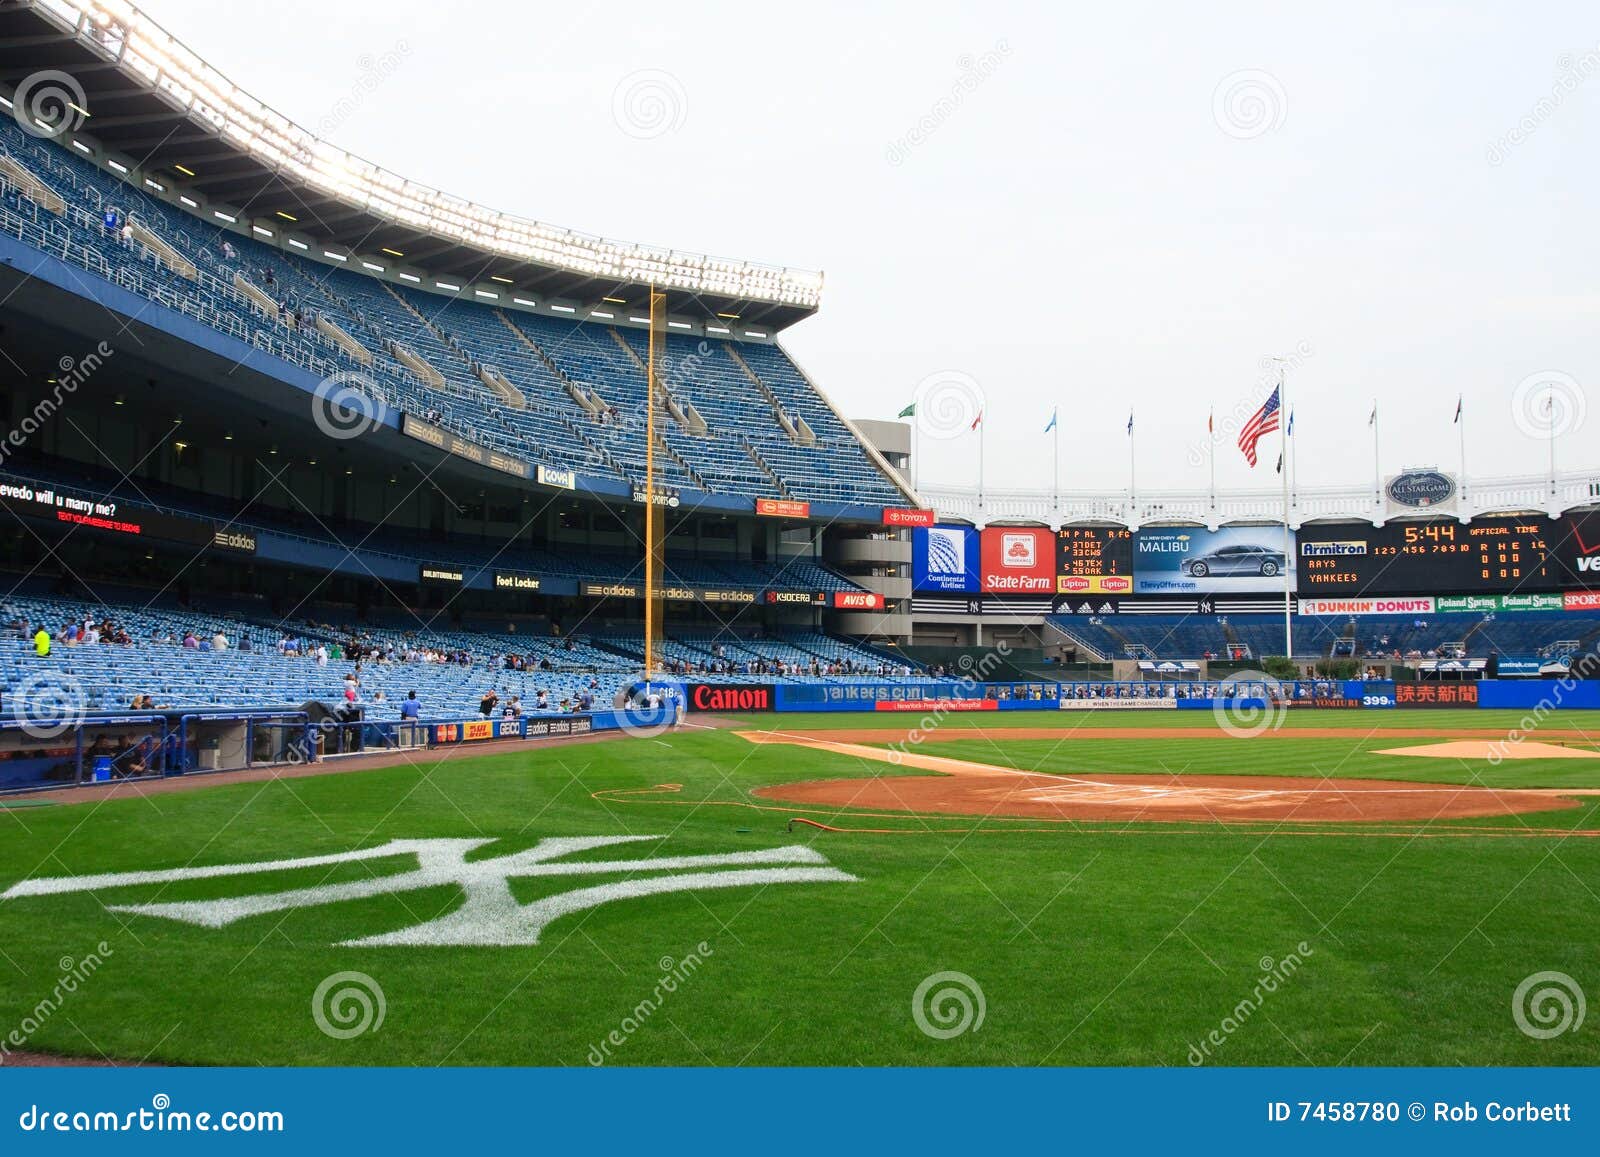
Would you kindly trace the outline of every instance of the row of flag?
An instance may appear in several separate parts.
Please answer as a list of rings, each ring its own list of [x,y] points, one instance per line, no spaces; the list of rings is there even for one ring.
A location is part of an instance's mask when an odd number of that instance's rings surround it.
[[[1262,405],[1242,427],[1237,443],[1238,447],[1250,466],[1255,468],[1258,460],[1257,449],[1261,438],[1278,430],[1281,418],[1281,386],[1274,388],[1271,394]],[[1052,408],[1050,419],[1042,431],[1047,434],[1058,429],[1059,405]],[[1458,394],[1458,401],[1451,424],[1459,424],[1463,414],[1463,397]],[[916,405],[913,401],[896,416],[903,418],[916,416]],[[1285,435],[1292,438],[1294,430],[1294,410],[1290,408]],[[1368,423],[1369,427],[1376,427],[1378,412],[1377,404],[1374,400]],[[1130,409],[1125,432],[1131,438],[1134,428],[1134,411]],[[984,415],[981,408],[970,425],[970,429],[976,431],[982,423]],[[1215,434],[1214,412],[1208,415],[1208,433]],[[1276,469],[1281,473],[1284,459],[1280,453]]]

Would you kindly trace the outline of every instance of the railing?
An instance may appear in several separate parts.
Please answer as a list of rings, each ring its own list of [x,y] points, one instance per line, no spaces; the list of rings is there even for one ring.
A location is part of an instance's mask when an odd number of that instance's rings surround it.
[[[1150,491],[1131,496],[1114,492],[991,490],[981,493],[973,490],[923,486],[918,490],[924,505],[934,508],[944,518],[984,525],[1006,521],[1052,525],[1102,522],[1133,528],[1154,523],[1187,523],[1212,527],[1239,522],[1282,522],[1285,509],[1281,490],[1258,490],[1211,493],[1202,491]],[[1600,467],[1557,474],[1465,479],[1453,508],[1443,512],[1463,520],[1499,512],[1541,510],[1553,517],[1569,509],[1600,501]],[[1289,521],[1292,528],[1316,519],[1382,522],[1398,513],[1369,485],[1345,487],[1299,488],[1290,492]]]

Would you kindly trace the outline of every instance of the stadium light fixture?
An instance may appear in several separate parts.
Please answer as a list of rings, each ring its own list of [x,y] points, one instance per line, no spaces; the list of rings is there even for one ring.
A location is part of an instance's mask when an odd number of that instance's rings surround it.
[[[288,244],[292,247],[305,251],[309,250],[309,247],[306,243],[292,237],[287,239]]]
[[[501,213],[404,178],[343,151],[246,94],[127,0],[51,0],[40,8],[99,56],[111,34],[121,43],[117,65],[124,74],[150,87],[196,122],[275,173],[405,227],[515,259],[589,276],[701,293],[811,307],[820,303],[821,273],[612,240]],[[177,171],[193,178],[195,171],[178,164]]]
[[[293,223],[298,223],[298,218],[282,210],[278,210],[274,212],[276,216],[286,221]]]
[[[400,279],[409,283],[420,284],[420,277],[409,273],[402,272],[398,274]]]
[[[129,171],[128,167],[111,158],[107,158],[106,162],[108,166],[121,175],[127,175]]]
[[[384,272],[386,267],[382,265],[364,260],[361,263],[364,269],[374,272]]]
[[[255,234],[269,238],[275,236],[274,231],[259,225],[253,225],[252,229]]]
[[[173,167],[178,172],[183,175],[191,178],[197,175],[195,171],[181,164],[175,163]]]

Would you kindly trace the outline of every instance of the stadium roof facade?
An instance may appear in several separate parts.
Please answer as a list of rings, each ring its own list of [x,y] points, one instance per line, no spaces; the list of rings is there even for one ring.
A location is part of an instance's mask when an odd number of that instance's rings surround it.
[[[51,134],[91,136],[103,150],[125,157],[175,201],[255,227],[257,236],[299,235],[311,252],[401,262],[429,276],[471,282],[489,278],[517,293],[591,304],[603,301],[644,308],[651,284],[667,292],[671,312],[780,329],[814,312],[820,301],[822,274],[597,237],[490,209],[404,178],[336,147],[244,92],[134,6],[121,0],[24,0],[0,5],[0,70],[20,118],[31,117]]]

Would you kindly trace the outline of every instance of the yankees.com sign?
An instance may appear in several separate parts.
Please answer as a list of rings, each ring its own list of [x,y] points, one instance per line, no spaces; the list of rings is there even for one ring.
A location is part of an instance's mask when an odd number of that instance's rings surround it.
[[[699,711],[753,711],[768,712],[776,710],[772,685],[734,685],[697,683],[689,685],[688,694],[689,709]]]

